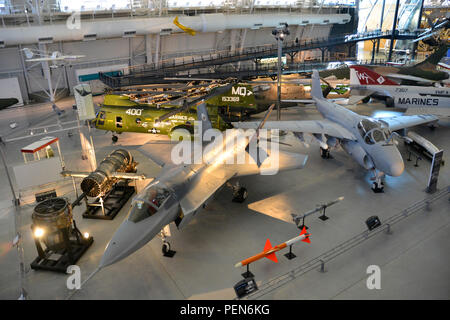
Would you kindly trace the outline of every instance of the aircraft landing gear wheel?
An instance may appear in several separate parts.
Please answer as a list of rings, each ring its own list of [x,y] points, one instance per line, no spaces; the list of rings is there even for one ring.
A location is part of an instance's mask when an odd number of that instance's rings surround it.
[[[384,184],[385,183],[381,182],[380,183],[375,181],[375,182],[372,183],[372,190],[376,193],[383,193],[384,191]]]
[[[164,257],[172,258],[175,255],[176,251],[170,250],[170,243],[165,241],[164,240],[162,247],[162,252]]]
[[[242,187],[241,187],[236,191],[234,192],[233,197],[233,202],[243,203],[246,199],[248,196],[248,192],[246,188]]]
[[[113,135],[112,138],[113,143],[116,143],[118,141],[118,137],[115,135]]]
[[[386,107],[391,108],[393,108],[395,105],[394,99],[390,97],[387,97],[386,100]]]
[[[323,149],[321,146],[320,149],[320,153],[321,157],[325,159],[329,159],[330,157],[330,153],[329,148],[327,149]]]
[[[163,255],[167,255],[170,250],[170,243],[168,242],[163,242],[162,247],[162,251]]]

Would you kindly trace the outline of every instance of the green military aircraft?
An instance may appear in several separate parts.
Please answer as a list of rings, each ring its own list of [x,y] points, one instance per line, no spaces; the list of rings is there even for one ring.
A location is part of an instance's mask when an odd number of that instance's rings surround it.
[[[234,84],[227,92],[223,93],[214,88],[208,98],[202,97],[195,99],[185,107],[168,103],[160,104],[150,103],[142,103],[132,100],[130,95],[123,95],[107,94],[93,123],[97,129],[110,131],[114,134],[112,138],[115,143],[119,138],[113,133],[131,132],[148,133],[169,135],[173,139],[177,139],[184,131],[179,129],[186,129],[192,134],[194,131],[194,122],[197,118],[195,103],[198,100],[206,100],[207,108],[213,127],[220,130],[224,130],[231,127],[230,122],[238,120],[247,115],[255,113],[260,111],[255,100],[255,96],[251,85],[247,84]],[[215,89],[218,94],[213,94]]]

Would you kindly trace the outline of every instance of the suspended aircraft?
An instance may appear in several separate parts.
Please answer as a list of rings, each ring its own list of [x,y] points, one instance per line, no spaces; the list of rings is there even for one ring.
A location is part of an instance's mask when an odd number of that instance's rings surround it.
[[[323,97],[320,87],[319,73],[315,70],[312,77],[312,96],[318,110],[325,119],[322,120],[288,121],[267,121],[264,127],[268,129],[277,129],[285,131],[292,131],[299,140],[305,143],[305,135],[311,135],[314,141],[319,142],[322,158],[330,158],[330,148],[340,146],[359,164],[364,168],[373,172],[373,179],[372,188],[374,192],[383,192],[384,186],[382,179],[384,175],[395,176],[401,175],[404,169],[404,163],[402,157],[393,140],[395,131],[422,124],[432,123],[438,121],[437,117],[431,115],[401,116],[375,119],[357,114],[339,105],[329,101]],[[258,127],[258,122],[233,122],[233,127],[245,129]]]
[[[125,258],[143,246],[161,232],[163,241],[162,251],[167,254],[170,250],[170,246],[161,230],[170,223],[174,222],[180,230],[201,210],[207,206],[209,201],[217,191],[223,187],[229,180],[243,176],[264,173],[274,169],[274,163],[276,172],[286,170],[301,168],[305,165],[307,159],[306,155],[265,148],[260,144],[264,140],[260,133],[261,129],[273,108],[273,104],[260,124],[259,123],[255,131],[244,139],[238,139],[233,148],[225,147],[231,142],[235,141],[241,130],[231,129],[224,133],[217,131],[214,135],[214,140],[203,144],[203,156],[198,164],[175,164],[172,155],[174,150],[155,150],[152,145],[145,145],[137,149],[162,167],[161,173],[148,184],[143,191],[133,198],[128,216],[110,240],[100,261],[99,268],[105,267]],[[205,132],[211,134],[211,123],[208,116],[205,103],[202,101],[197,107],[197,116],[202,137],[206,137]],[[237,183],[233,188],[234,201],[243,202],[247,196],[247,190]],[[246,161],[242,164],[236,164],[236,158],[244,154]],[[176,145],[178,147],[185,143],[187,147],[191,148],[191,141],[183,141]]]
[[[85,55],[65,55],[58,51],[53,51],[50,55],[43,51],[34,49],[26,48],[22,48],[23,52],[24,52],[27,59],[25,60],[28,62],[51,62],[56,63],[57,61],[72,60],[76,60],[85,57]]]

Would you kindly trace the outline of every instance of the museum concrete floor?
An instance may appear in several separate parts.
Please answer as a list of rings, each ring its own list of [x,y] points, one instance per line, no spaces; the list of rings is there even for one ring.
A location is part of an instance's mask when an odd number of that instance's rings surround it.
[[[288,261],[283,255],[285,251],[278,254],[279,263],[263,260],[250,265],[259,285],[285,273],[365,230],[365,221],[369,216],[378,215],[382,221],[430,195],[425,192],[431,162],[423,159],[416,168],[413,162],[405,161],[405,171],[399,178],[386,177],[385,193],[375,194],[370,188],[370,175],[349,158],[341,149],[332,151],[333,159],[321,159],[317,144],[304,149],[290,134],[282,138],[295,149],[310,154],[304,169],[284,172],[274,176],[252,176],[239,180],[249,191],[249,198],[242,204],[232,202],[230,188],[223,188],[211,203],[182,231],[171,225],[172,236],[169,241],[177,253],[172,259],[161,255],[161,240],[157,237],[128,258],[100,271],[69,298],[74,299],[231,299],[235,297],[233,285],[240,280],[244,268],[234,268],[235,263],[262,250],[268,237],[274,246],[298,235],[299,231],[291,220],[291,213],[302,213],[343,195],[345,199],[327,210],[330,220],[322,221],[315,214],[306,220],[311,236],[311,244],[300,242],[293,247],[296,258]],[[393,226],[392,234],[380,233],[327,263],[325,273],[313,270],[293,279],[289,283],[263,295],[262,299],[450,299],[450,204],[448,195],[431,204],[431,211],[423,210]],[[67,299],[71,293],[66,287],[67,275],[30,269],[30,263],[38,255],[30,231],[31,215],[34,204],[27,204],[20,208],[20,221],[23,238],[25,265],[25,287],[30,299]],[[17,252],[10,244],[15,235],[11,193],[2,168],[0,191],[0,299],[18,299],[19,285]],[[79,261],[83,281],[96,269],[106,244],[127,214],[128,203],[113,221],[83,219],[81,215],[84,205],[74,208],[74,217],[80,230],[89,232],[94,238],[94,243]],[[49,104],[0,111],[0,134],[4,139],[23,135],[27,128],[46,125],[56,121],[56,115],[52,113]],[[154,135],[127,133],[120,135],[118,143],[112,145],[110,133],[94,130],[94,141],[98,162],[110,151],[120,147],[134,146],[148,142],[159,148],[158,141],[168,138]],[[89,164],[80,157],[80,139],[76,131],[70,138],[65,131],[54,135],[59,137],[67,168],[73,170],[87,170]],[[423,127],[413,129],[444,150],[450,150],[450,121],[444,119],[435,130]],[[6,144],[7,158],[10,167],[24,162],[19,148],[37,140],[35,137]],[[282,111],[282,119],[316,119],[321,117],[313,107],[296,107]],[[368,265],[378,265],[381,269],[381,290],[369,290],[366,286]],[[134,148],[130,147],[139,164],[138,170],[150,176],[157,174],[159,168]],[[356,107],[355,110],[363,114],[397,113],[374,104],[370,107]],[[446,189],[450,182],[450,171],[448,162],[441,168],[438,189]],[[71,107],[74,99],[66,98],[57,105],[66,110],[63,121],[76,119]],[[60,191],[72,201],[76,198],[70,187]],[[406,160],[405,147],[400,143],[400,148]],[[9,125],[14,121],[19,125],[12,130]]]

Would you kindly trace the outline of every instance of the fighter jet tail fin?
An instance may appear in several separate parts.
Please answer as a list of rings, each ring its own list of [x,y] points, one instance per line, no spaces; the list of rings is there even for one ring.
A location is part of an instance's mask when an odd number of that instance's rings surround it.
[[[278,260],[276,256],[275,252],[272,253],[265,256],[265,257],[273,261],[274,262],[278,263]],[[264,251],[265,251],[269,250],[273,248],[271,244],[269,239],[267,239],[264,247]]]
[[[415,65],[415,67],[424,67],[428,64],[430,64],[436,66],[440,61],[447,53],[448,49],[450,45],[446,43],[444,43],[426,59],[423,61]]]
[[[358,65],[353,65],[355,66],[350,66],[350,85],[397,85],[399,84],[385,77],[366,67]]]
[[[314,99],[324,99],[323,92],[321,87],[319,74],[317,70],[313,70],[312,79],[311,97]]]
[[[203,101],[201,104],[197,105],[197,120],[200,121],[201,125],[202,133],[201,131],[202,136],[205,131],[212,128],[212,127],[208,114],[206,107],[206,105]]]

